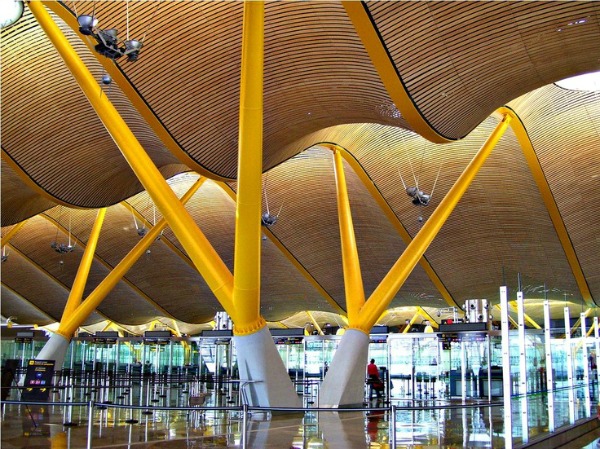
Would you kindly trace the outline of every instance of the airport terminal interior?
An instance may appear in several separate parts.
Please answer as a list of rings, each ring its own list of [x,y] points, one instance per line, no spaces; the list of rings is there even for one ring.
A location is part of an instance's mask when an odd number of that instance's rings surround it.
[[[280,448],[291,449],[460,448],[543,448],[594,449],[600,446],[600,325],[600,1],[382,1],[2,0],[0,4],[1,96],[1,447],[6,448]]]

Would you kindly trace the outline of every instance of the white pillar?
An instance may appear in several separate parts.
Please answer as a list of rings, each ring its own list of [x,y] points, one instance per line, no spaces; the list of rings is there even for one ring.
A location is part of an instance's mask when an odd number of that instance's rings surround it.
[[[366,376],[366,368],[368,361],[368,347],[370,339],[364,332],[350,328],[344,333],[319,392],[319,407],[328,407],[335,408],[341,406],[362,405],[364,397],[364,388]]]
[[[276,347],[267,326],[253,334],[241,336],[234,336],[240,379],[240,393],[250,406],[273,407],[301,407],[301,402]]]
[[[60,334],[54,333],[50,338],[36,357],[37,360],[55,360],[55,371],[61,370],[71,341]]]

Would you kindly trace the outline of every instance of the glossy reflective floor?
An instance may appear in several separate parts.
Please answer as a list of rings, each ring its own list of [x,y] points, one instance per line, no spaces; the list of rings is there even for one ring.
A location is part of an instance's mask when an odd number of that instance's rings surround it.
[[[117,408],[110,406],[104,410],[93,408],[91,435],[93,448],[227,448],[242,447],[243,414],[238,410],[157,410]],[[390,411],[381,407],[369,410],[335,412],[310,410],[305,412],[285,413],[272,413],[253,410],[248,417],[246,448],[300,449],[317,448],[343,449],[390,448]],[[398,408],[396,412],[395,435],[397,448],[505,448],[503,406],[465,404],[448,401],[392,401]],[[49,404],[42,405],[5,404],[2,411],[1,445],[2,449],[25,448],[48,448],[55,449],[87,447],[89,413],[87,405],[68,407]],[[530,398],[528,405],[529,414],[532,418],[528,425],[529,438],[548,431],[547,401],[544,396]],[[515,445],[522,442],[522,425],[516,417],[521,417],[518,401],[513,401],[513,441]],[[596,441],[600,434],[593,434],[565,448],[569,449],[598,448]],[[560,398],[555,404],[556,419],[565,414],[568,423],[569,410]],[[207,406],[220,406],[218,396],[208,396]],[[577,402],[577,413],[585,417],[582,401]],[[383,406],[382,402],[373,401],[370,405],[374,407]],[[64,427],[64,422],[77,425]]]

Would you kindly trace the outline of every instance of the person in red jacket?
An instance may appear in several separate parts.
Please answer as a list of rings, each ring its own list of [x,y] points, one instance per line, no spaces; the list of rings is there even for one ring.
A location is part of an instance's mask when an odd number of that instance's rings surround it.
[[[379,374],[379,370],[376,364],[374,359],[371,359],[369,364],[367,366],[367,372],[369,388],[369,400],[373,400],[373,392],[375,392],[378,398],[382,398],[383,384],[380,378]]]

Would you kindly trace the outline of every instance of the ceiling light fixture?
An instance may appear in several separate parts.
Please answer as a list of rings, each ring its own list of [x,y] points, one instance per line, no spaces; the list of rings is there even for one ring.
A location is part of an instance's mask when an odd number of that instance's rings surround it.
[[[93,37],[97,42],[95,49],[98,53],[110,59],[114,60],[126,55],[129,61],[137,61],[139,53],[143,45],[142,41],[128,38],[122,42],[118,36],[118,30],[113,28],[103,30],[97,26],[99,21],[93,15],[79,15],[77,19],[79,26],[79,31],[84,35]]]
[[[23,1],[19,0],[3,0],[0,4],[0,28],[5,28],[10,26],[17,22],[22,16],[24,11],[24,6]]]

